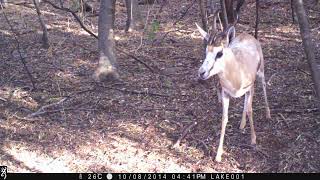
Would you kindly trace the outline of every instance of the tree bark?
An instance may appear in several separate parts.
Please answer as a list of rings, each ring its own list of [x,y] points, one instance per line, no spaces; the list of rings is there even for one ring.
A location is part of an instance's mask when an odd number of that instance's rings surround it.
[[[5,8],[7,4],[7,0],[0,0],[1,5],[0,9],[3,8]]]
[[[114,37],[113,26],[115,7],[115,0],[101,0],[100,3],[100,11],[98,21],[98,38],[99,60],[99,64],[97,69],[95,72],[94,77],[97,81],[110,80],[117,80],[119,79],[119,75],[117,71],[116,56],[115,58],[114,49],[115,44],[114,41]]]
[[[259,20],[259,0],[256,0],[256,15],[255,30],[255,37],[257,40],[258,36],[258,32]]]
[[[291,3],[291,10],[292,20],[292,24],[295,24],[295,19],[294,6],[293,8],[294,4],[293,6],[293,0],[291,0],[290,5]]]
[[[42,18],[41,13],[39,6],[39,2],[38,2],[35,0],[33,0],[34,6],[35,6],[39,21],[42,28],[43,33],[42,35],[42,39],[43,47],[47,49],[49,48],[49,44],[48,35],[46,24],[44,22]]]
[[[226,7],[225,0],[220,0],[221,5],[222,19],[223,29],[227,29],[226,28],[228,24],[228,19]]]
[[[138,1],[136,0],[125,0],[127,9],[127,18],[126,27],[125,31],[139,30],[139,29],[143,28],[143,24],[142,19],[140,12],[139,6],[138,5]]]
[[[233,24],[235,20],[234,16],[233,3],[234,0],[225,0],[225,5],[227,14],[228,22],[229,24]]]
[[[310,29],[307,16],[303,5],[303,0],[293,0],[294,4],[295,11],[298,18],[299,27],[300,29],[300,33],[302,38],[304,49],[308,62],[309,66],[311,70],[312,77],[314,84],[317,96],[318,96],[318,108],[320,108],[320,64],[319,59],[317,60],[315,56],[314,50],[314,46],[312,42]]]
[[[207,1],[202,0],[198,0],[200,10],[200,14],[202,23],[202,28],[207,32],[208,32],[207,19],[206,7]],[[207,40],[205,39],[203,40],[204,54],[206,53],[205,51],[207,44]]]

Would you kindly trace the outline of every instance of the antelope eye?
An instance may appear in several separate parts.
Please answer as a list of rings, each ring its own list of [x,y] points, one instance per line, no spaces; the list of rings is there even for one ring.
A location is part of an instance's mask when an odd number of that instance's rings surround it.
[[[216,56],[216,59],[221,58],[223,54],[222,51],[219,51]]]

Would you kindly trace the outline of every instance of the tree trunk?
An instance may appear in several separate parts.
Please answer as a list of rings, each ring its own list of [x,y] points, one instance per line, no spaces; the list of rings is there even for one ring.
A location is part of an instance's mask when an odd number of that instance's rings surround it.
[[[202,0],[198,0],[200,10],[200,14],[202,23],[202,27],[207,33],[209,29],[208,28],[207,20],[206,7],[207,1],[205,0],[206,1]],[[207,45],[207,41],[205,38],[203,41],[204,52],[204,56],[206,52],[205,51]]]
[[[233,24],[235,19],[234,17],[233,2],[235,0],[225,0],[225,5],[227,14],[228,22],[229,24]]]
[[[49,48],[48,32],[47,31],[46,25],[43,20],[41,14],[41,13],[38,2],[36,1],[38,0],[33,0],[34,5],[36,9],[36,13],[37,11],[39,21],[42,28],[43,33],[42,35],[42,39],[43,47],[47,49]]]
[[[2,8],[6,8],[5,7],[7,3],[7,0],[0,0],[1,7],[0,6],[0,10]]]
[[[294,6],[293,8],[294,4],[293,6],[293,0],[291,0],[290,5],[291,3],[291,10],[292,20],[292,24],[295,24],[295,19]]]
[[[259,20],[259,0],[256,0],[256,16],[255,31],[255,37],[257,40],[258,36],[258,32]]]
[[[101,0],[100,3],[100,10],[98,22],[98,42],[99,56],[100,54],[99,61],[99,65],[96,71],[95,72],[94,77],[97,81],[108,80],[117,80],[119,79],[119,75],[117,71],[116,56],[115,58],[114,49],[115,44],[114,41],[113,23],[114,19],[115,5],[114,1],[116,0]]]
[[[311,70],[312,77],[317,95],[318,97],[318,106],[320,109],[320,62],[316,60],[314,50],[314,46],[311,39],[311,35],[307,16],[303,5],[303,1],[301,0],[293,0],[296,14],[298,18],[299,27],[300,29],[300,33],[302,38],[304,49],[308,62],[309,66]]]
[[[138,4],[138,0],[125,0],[127,9],[127,18],[126,27],[125,31],[129,31],[142,29],[143,27],[142,16],[141,18],[140,10]]]
[[[228,24],[228,18],[226,8],[225,0],[220,0],[221,5],[222,19],[223,29],[227,29],[226,28]]]

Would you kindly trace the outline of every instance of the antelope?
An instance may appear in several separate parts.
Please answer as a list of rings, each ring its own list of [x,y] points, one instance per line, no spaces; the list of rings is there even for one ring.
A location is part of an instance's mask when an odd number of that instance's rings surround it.
[[[254,86],[256,75],[261,79],[263,90],[267,120],[271,118],[270,111],[267,98],[265,77],[264,74],[264,60],[261,46],[258,40],[246,33],[242,33],[235,37],[235,29],[234,25],[230,25],[222,32],[216,32],[216,20],[214,20],[213,32],[209,34],[196,24],[198,30],[203,38],[207,40],[206,53],[206,57],[198,71],[199,79],[206,80],[214,75],[218,75],[221,86],[221,93],[223,112],[220,139],[215,161],[220,162],[223,151],[223,146],[225,131],[228,120],[228,112],[230,96],[234,98],[245,96],[244,106],[240,125],[240,129],[243,130],[246,124],[246,115],[249,119],[251,132],[251,144],[256,145],[256,136],[253,121],[252,104],[254,92]]]

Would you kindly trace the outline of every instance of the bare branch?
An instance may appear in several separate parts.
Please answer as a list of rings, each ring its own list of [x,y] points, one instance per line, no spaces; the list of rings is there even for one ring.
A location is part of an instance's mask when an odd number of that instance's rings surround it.
[[[27,66],[27,64],[24,57],[22,55],[20,48],[20,43],[17,36],[18,36],[10,22],[5,12],[6,11],[3,11],[4,8],[1,1],[0,3],[0,7],[1,5],[2,12],[6,21],[10,28],[13,34],[13,36],[16,42],[17,46],[17,50],[19,54],[21,62],[22,62],[24,68],[27,73],[28,76],[30,80],[32,85],[32,89],[33,89],[37,88],[35,87],[35,83],[34,79],[29,70]]]
[[[132,55],[129,53],[125,51],[124,50],[117,47],[116,46],[116,50],[117,50],[126,55],[137,61],[142,64],[148,69],[152,72],[155,72],[153,68],[152,68],[143,61],[137,58],[136,56]]]
[[[46,109],[50,107],[58,105],[62,103],[68,99],[66,96],[65,98],[63,98],[57,102],[50,104],[46,105],[42,107],[37,111],[27,116],[27,118],[33,117],[36,116],[47,113]]]
[[[43,0],[43,2],[50,4],[51,6],[57,9],[65,11],[71,13],[79,24],[80,24],[81,28],[83,29],[92,36],[96,38],[97,40],[98,38],[98,36],[88,29],[83,23],[80,18],[76,13],[77,12],[75,12],[68,8],[62,7],[60,7],[51,2],[47,0]]]
[[[173,146],[173,148],[175,148],[181,145],[180,144],[180,143],[182,139],[186,136],[190,129],[191,129],[199,123],[196,122],[194,122],[186,128],[183,132],[182,134],[177,141]]]

